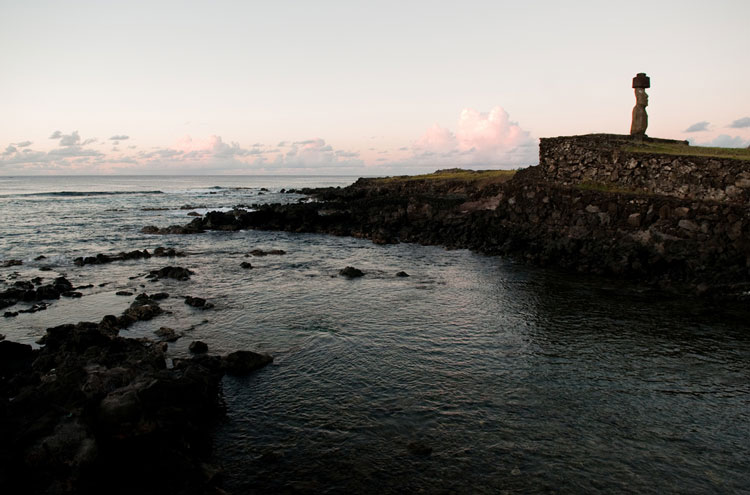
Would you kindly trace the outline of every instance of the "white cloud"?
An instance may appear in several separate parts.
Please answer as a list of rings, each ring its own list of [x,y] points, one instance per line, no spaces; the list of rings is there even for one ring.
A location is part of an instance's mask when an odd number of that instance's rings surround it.
[[[128,140],[130,136],[126,135],[114,135],[109,138],[109,140],[115,141],[119,141]]]

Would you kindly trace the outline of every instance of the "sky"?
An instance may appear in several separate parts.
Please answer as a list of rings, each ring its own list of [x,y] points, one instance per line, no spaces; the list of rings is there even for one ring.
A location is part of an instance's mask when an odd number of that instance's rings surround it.
[[[538,163],[538,138],[602,132],[628,134],[634,97],[631,81],[638,71],[650,75],[648,136],[688,140],[695,145],[746,147],[750,145],[749,0],[679,1],[477,1],[447,2],[414,0],[348,1],[75,1],[0,0],[0,175],[69,174],[241,174],[388,175],[430,172],[440,168],[509,169]]]

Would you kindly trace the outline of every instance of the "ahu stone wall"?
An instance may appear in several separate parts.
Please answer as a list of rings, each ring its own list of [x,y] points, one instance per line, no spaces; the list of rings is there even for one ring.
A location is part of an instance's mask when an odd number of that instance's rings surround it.
[[[698,156],[681,156],[629,151],[628,147],[636,145],[633,137],[626,135],[600,134],[578,136],[543,138],[540,143],[540,166],[547,180],[564,186],[585,185],[607,189],[665,195],[690,200],[709,200],[750,204],[750,161],[727,158],[718,158]],[[683,144],[687,146],[686,142],[642,137],[642,142],[657,144],[662,143]]]

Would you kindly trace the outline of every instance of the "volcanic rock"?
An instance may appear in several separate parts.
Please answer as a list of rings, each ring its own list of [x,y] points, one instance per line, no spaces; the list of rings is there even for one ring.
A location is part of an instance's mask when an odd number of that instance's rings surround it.
[[[236,351],[227,355],[222,358],[222,366],[226,373],[232,375],[244,375],[265,366],[273,361],[273,357],[267,354],[261,354],[250,351]]]
[[[158,280],[164,278],[170,278],[181,281],[189,280],[191,275],[194,274],[191,270],[177,266],[168,266],[157,270],[151,271],[146,278]]]
[[[198,354],[202,354],[208,352],[208,348],[207,344],[201,341],[194,341],[189,344],[189,350],[191,353]]]
[[[356,278],[364,276],[364,272],[354,267],[348,266],[339,271],[339,275],[349,278]]]

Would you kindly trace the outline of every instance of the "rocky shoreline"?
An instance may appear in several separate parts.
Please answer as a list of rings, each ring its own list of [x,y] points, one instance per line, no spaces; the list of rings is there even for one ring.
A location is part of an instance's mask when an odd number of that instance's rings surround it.
[[[346,188],[309,189],[300,191],[318,200],[293,204],[260,205],[253,212],[240,208],[227,212],[210,212],[185,225],[162,228],[147,226],[142,232],[158,234],[192,234],[210,230],[236,231],[242,229],[254,229],[320,233],[365,238],[381,244],[407,242],[469,249],[488,254],[509,256],[533,264],[630,280],[670,292],[730,298],[745,298],[750,290],[750,225],[746,202],[688,198],[610,187],[560,183],[549,179],[541,166],[522,169],[506,180],[491,181],[450,178],[453,170],[422,178],[361,179]]]
[[[107,315],[99,322],[83,322],[48,328],[39,348],[0,339],[0,430],[3,440],[0,446],[0,488],[3,493],[177,493],[181,494],[220,493],[221,469],[211,464],[211,427],[222,417],[221,381],[223,374],[244,375],[270,363],[273,357],[248,351],[237,351],[224,356],[211,356],[202,342],[191,343],[192,358],[167,360],[167,342],[178,337],[164,328],[162,341],[120,337],[118,332],[137,322],[151,319],[162,313],[158,301],[170,296],[164,293],[149,295],[142,292],[121,316]]]

